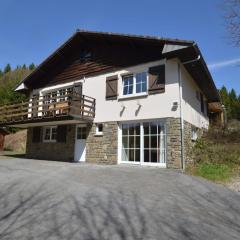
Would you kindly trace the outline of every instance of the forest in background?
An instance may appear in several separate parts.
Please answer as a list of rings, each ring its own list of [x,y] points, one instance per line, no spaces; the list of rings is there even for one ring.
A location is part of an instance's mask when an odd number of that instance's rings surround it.
[[[20,93],[14,92],[14,90],[17,84],[28,75],[37,67],[33,64],[33,63],[28,66],[24,65],[20,66],[21,65],[18,66],[14,69],[11,68],[10,64],[7,64],[3,70],[0,69],[0,105],[22,101],[26,99],[25,95]],[[219,91],[222,102],[224,105],[226,109],[227,114],[227,118],[230,120],[232,119],[236,119],[240,120],[240,95],[237,95],[237,94],[234,89],[232,89],[228,91],[226,87],[224,85]]]
[[[20,66],[21,65],[18,66],[14,69],[12,69],[10,64],[7,64],[4,69],[0,69],[0,105],[1,105],[18,102],[22,101],[26,99],[25,95],[14,91],[18,83],[28,75],[35,69],[35,65],[33,63],[28,66],[24,65]]]

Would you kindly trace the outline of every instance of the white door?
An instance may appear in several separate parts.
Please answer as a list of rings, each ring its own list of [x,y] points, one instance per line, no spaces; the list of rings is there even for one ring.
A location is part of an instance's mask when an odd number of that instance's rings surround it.
[[[86,127],[82,126],[76,126],[75,142],[75,146],[74,161],[77,162],[85,162],[86,150],[86,139],[87,131]]]

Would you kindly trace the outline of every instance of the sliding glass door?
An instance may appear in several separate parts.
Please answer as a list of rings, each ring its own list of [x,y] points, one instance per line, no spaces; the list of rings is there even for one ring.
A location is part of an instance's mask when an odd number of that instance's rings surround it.
[[[130,124],[122,124],[122,162],[136,163],[140,164],[151,165],[157,165],[166,166],[166,135],[165,124],[159,121],[151,121],[147,122]]]
[[[162,125],[158,122],[146,122],[148,123],[143,123],[144,143],[144,157],[143,162],[146,163],[165,163],[165,134],[164,125]]]
[[[140,162],[140,124],[123,124],[122,127],[122,159],[123,161],[136,162]]]

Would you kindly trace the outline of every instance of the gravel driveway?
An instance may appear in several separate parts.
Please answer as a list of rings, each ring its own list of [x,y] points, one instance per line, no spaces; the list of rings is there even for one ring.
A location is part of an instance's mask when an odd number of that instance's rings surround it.
[[[0,240],[11,239],[25,240],[36,239],[64,239],[68,240],[75,239],[81,240],[108,239],[114,240],[125,239],[214,239],[221,240],[240,239],[240,195],[222,186],[211,183],[201,179],[189,176],[173,170],[132,166],[105,166],[82,164],[78,164],[11,158],[0,157]]]

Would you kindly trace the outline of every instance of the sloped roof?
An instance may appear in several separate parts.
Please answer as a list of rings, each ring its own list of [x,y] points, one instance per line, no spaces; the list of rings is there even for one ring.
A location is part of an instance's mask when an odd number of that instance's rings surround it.
[[[183,62],[185,62],[193,59],[200,55],[201,57],[199,61],[190,64],[186,64],[185,66],[192,76],[202,91],[206,94],[207,98],[211,101],[219,101],[219,95],[213,80],[201,53],[195,42],[193,41],[165,38],[150,36],[123,34],[108,32],[101,32],[80,30],[78,29],[71,37],[47,58],[28,76],[17,86],[24,84],[29,87],[38,79],[44,78],[49,72],[50,67],[59,64],[60,61],[64,61],[64,58],[72,52],[74,47],[80,44],[83,39],[87,42],[93,41],[106,42],[111,44],[112,42],[125,43],[132,45],[137,45],[154,47],[160,51],[161,51],[162,57],[171,58],[177,57]]]

